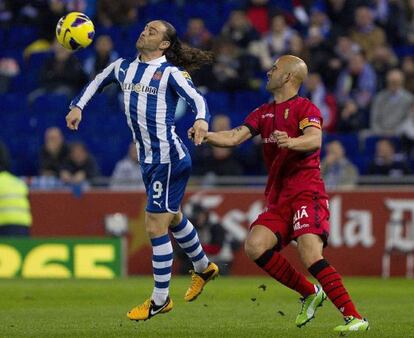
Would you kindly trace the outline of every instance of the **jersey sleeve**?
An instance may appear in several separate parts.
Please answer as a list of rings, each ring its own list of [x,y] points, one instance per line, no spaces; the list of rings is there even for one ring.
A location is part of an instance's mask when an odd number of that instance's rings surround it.
[[[102,91],[107,85],[118,80],[117,74],[119,71],[120,65],[123,59],[120,58],[109,65],[90,82],[85,86],[79,95],[72,100],[70,104],[70,108],[77,107],[81,109],[85,109],[84,108],[96,92]]]
[[[260,134],[261,126],[260,121],[261,111],[261,107],[258,107],[249,114],[244,121],[243,125],[247,127],[250,131],[253,137],[259,134]]]
[[[323,121],[320,110],[312,103],[310,101],[308,104],[303,107],[300,108],[301,110],[299,114],[299,128],[302,132],[305,128],[310,127],[315,127],[321,129],[322,129],[322,125]]]
[[[196,119],[205,119],[208,123],[210,119],[210,115],[207,103],[205,99],[201,94],[195,87],[188,72],[176,68],[171,69],[171,74],[168,81],[169,83],[179,96],[183,98],[190,106],[196,115]]]

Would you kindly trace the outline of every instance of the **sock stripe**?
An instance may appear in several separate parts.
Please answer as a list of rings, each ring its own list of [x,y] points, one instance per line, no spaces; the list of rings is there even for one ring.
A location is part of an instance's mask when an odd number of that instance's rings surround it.
[[[177,225],[173,227],[170,227],[170,230],[175,233],[182,231],[186,226],[187,225],[187,221],[188,221],[186,217],[183,214],[183,218],[181,222]]]
[[[159,289],[168,289],[169,287],[169,281],[163,282],[155,281],[155,287]]]
[[[170,241],[170,239],[168,235],[169,234],[161,236],[160,237],[152,238],[151,241],[152,246],[158,246],[169,243]]]
[[[290,270],[290,275],[286,282],[288,285],[289,283],[294,275],[295,274],[291,271]]]
[[[343,307],[348,303],[351,302],[351,299],[346,300],[345,302],[338,306],[339,308],[339,309]]]
[[[193,257],[192,258],[193,262],[196,262],[204,258],[205,257],[207,256],[205,255],[204,251],[201,251],[197,256]]]
[[[334,285],[334,287],[328,290],[328,289],[327,287],[324,291],[328,293],[332,292],[336,289],[341,287],[340,283],[339,285]]]
[[[276,270],[273,274],[274,275],[278,275],[282,268],[284,268],[285,265],[289,263],[285,260],[280,266],[278,266]]]
[[[334,272],[332,272],[328,274],[321,277],[320,276],[320,281],[324,280],[325,278],[337,273],[335,270]]]
[[[341,294],[332,299],[332,302],[334,302],[341,297],[348,294],[347,293],[346,291]]]
[[[167,267],[161,268],[157,268],[153,267],[153,271],[155,275],[165,275],[171,273],[171,266]]]
[[[185,248],[184,247],[184,251],[188,254],[189,254],[195,251],[200,245],[201,244],[197,241],[196,243],[189,247]]]
[[[283,278],[289,268],[289,265],[286,266],[286,267],[280,275],[281,278]]]
[[[279,261],[280,256],[276,257],[276,258],[274,262],[268,269],[270,271],[272,271],[275,266],[277,266],[277,265]]]
[[[209,261],[200,243],[198,235],[196,230],[190,221],[185,218],[185,223],[183,217],[183,220],[178,226],[171,228],[172,234],[176,240],[179,246],[183,249],[186,254],[191,260],[194,266],[194,270],[197,272],[202,272],[207,268]]]
[[[179,242],[181,244],[185,244],[185,243],[190,241],[194,239],[194,238],[197,234],[195,229],[193,228],[191,232],[187,235],[181,238],[175,237],[178,243]]]
[[[173,259],[173,255],[171,252],[170,254],[160,255],[156,255],[154,254],[152,258],[153,261],[158,262],[165,262]]]

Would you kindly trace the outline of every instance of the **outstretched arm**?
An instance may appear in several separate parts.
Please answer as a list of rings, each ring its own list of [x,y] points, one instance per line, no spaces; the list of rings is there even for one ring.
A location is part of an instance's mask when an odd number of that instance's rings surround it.
[[[208,132],[206,138],[205,137],[206,142],[214,146],[221,147],[233,147],[238,145],[242,143],[252,137],[250,129],[243,125],[227,131],[213,132]],[[191,140],[194,136],[194,131],[191,127],[188,132],[188,136]]]
[[[322,133],[321,129],[314,127],[308,127],[303,130],[303,135],[295,138],[288,137],[287,133],[278,130],[274,131],[272,135],[276,140],[278,147],[292,150],[302,152],[307,152],[316,150],[321,147],[322,139]]]

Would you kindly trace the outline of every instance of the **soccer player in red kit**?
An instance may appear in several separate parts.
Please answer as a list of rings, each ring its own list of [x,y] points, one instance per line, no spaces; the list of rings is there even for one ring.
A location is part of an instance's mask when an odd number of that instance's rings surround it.
[[[214,146],[228,147],[235,146],[250,138],[260,134],[263,141],[264,160],[269,173],[265,194],[266,198],[266,209],[253,223],[245,243],[246,254],[262,269],[279,282],[296,291],[302,296],[302,308],[296,319],[296,326],[301,327],[314,318],[316,310],[328,297],[344,316],[345,324],[335,327],[335,331],[343,332],[368,330],[370,324],[357,311],[342,281],[341,275],[328,262],[322,255],[323,247],[326,246],[329,233],[329,218],[328,199],[320,172],[320,150],[322,139],[322,120],[320,110],[307,99],[298,96],[299,87],[307,75],[307,66],[300,58],[290,55],[284,55],[278,59],[268,73],[267,90],[273,94],[275,101],[262,105],[249,114],[243,125],[232,130],[208,133],[206,141]],[[321,286],[312,284],[304,275],[296,270],[280,253],[281,249],[289,244],[292,240],[296,241],[302,263],[319,282]],[[189,129],[189,137],[193,136],[193,130]]]

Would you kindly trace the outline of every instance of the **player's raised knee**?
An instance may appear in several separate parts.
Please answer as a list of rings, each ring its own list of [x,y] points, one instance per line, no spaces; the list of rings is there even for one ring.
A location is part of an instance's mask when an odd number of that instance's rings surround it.
[[[265,241],[259,237],[253,236],[248,236],[248,238],[246,239],[244,248],[247,255],[250,259],[255,260],[260,257],[263,253],[269,249],[267,246]]]

